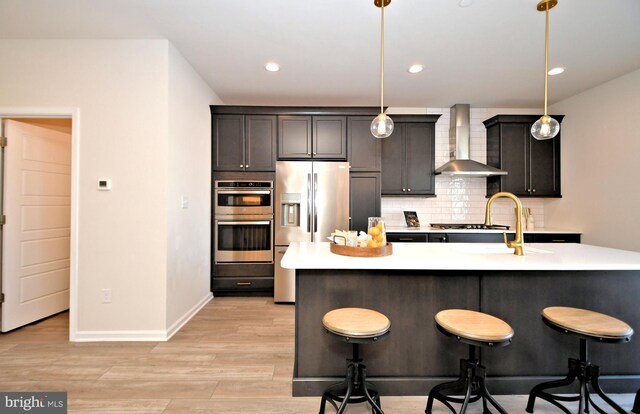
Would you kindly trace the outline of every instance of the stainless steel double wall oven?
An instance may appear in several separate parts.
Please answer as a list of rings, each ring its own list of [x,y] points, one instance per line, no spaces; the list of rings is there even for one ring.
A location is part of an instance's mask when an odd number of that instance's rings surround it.
[[[215,242],[214,259],[216,264],[235,263],[273,263],[274,212],[273,205],[273,181],[225,180],[217,180],[215,184],[214,192],[215,214],[214,238]]]

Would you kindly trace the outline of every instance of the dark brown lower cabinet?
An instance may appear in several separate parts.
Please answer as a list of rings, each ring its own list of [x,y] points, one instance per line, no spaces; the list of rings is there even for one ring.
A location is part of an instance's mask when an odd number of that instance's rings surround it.
[[[273,296],[274,282],[274,269],[273,264],[214,264],[213,267],[211,289],[215,296]]]
[[[445,233],[439,232],[435,233],[397,233],[389,232],[387,235],[387,241],[392,242],[440,242],[463,243],[498,243],[503,242],[503,233],[485,233],[481,232],[467,233]],[[524,235],[524,243],[581,243],[581,235],[573,233],[529,233]],[[515,237],[515,233],[507,233],[508,240],[513,240]]]

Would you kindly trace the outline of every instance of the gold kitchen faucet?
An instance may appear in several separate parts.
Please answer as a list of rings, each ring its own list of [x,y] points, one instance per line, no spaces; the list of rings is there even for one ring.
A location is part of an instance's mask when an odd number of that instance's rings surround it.
[[[491,211],[491,206],[494,200],[500,198],[508,198],[513,200],[516,205],[516,236],[514,241],[507,241],[507,233],[503,233],[505,245],[510,248],[514,248],[514,254],[520,256],[524,256],[524,246],[522,224],[522,204],[518,197],[509,192],[498,192],[490,197],[487,202],[484,225],[488,226],[492,226]]]

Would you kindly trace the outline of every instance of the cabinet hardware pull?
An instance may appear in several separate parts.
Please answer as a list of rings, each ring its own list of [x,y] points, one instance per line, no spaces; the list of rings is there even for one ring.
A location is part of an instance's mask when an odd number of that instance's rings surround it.
[[[317,152],[314,152],[313,155],[317,155]]]
[[[251,286],[252,283],[250,282],[237,282],[236,285],[239,286]]]
[[[307,155],[311,155],[311,153],[309,152],[307,152]]]
[[[400,241],[411,241],[414,239],[408,238],[399,238]]]
[[[240,167],[241,168],[243,168],[245,166],[241,164]]]
[[[535,193],[536,191],[535,187],[533,190],[532,188],[532,192]]]
[[[249,167],[248,163],[246,166],[245,164],[245,168],[249,168]]]
[[[410,187],[409,189],[407,189],[408,192],[412,192],[411,191]]]
[[[406,192],[406,189],[403,188],[402,191],[405,192]]]
[[[566,241],[567,240],[559,239],[552,239],[551,241],[555,243],[565,243]]]

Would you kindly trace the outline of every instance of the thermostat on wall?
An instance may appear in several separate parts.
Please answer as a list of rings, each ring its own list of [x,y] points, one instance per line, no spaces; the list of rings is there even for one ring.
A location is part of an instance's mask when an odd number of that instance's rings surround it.
[[[107,191],[111,190],[111,179],[99,179],[98,182],[97,188],[98,190]]]

